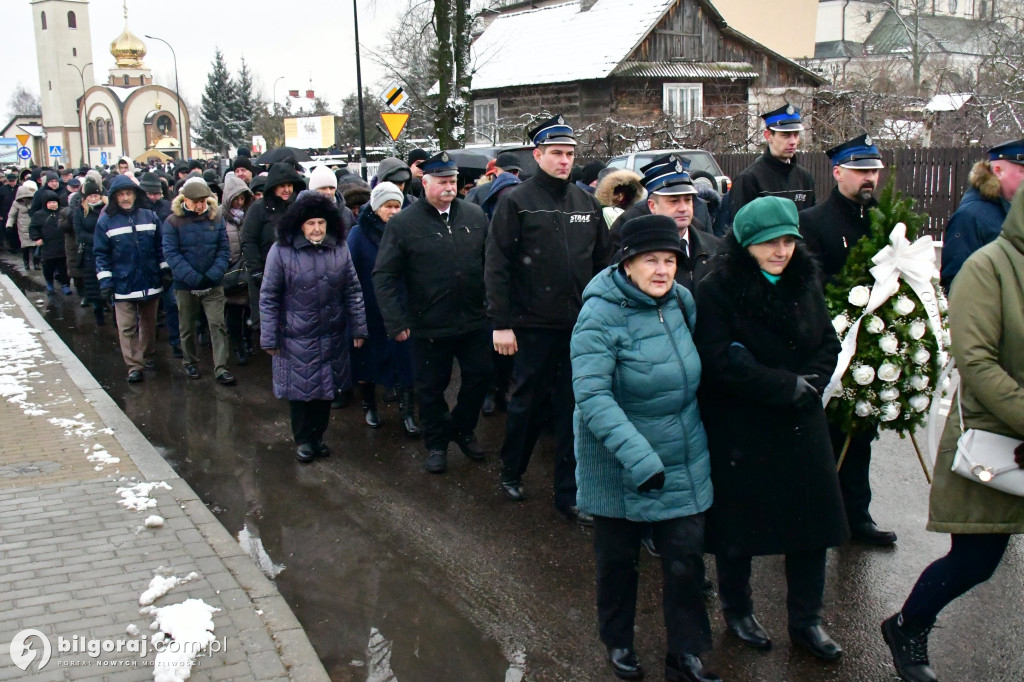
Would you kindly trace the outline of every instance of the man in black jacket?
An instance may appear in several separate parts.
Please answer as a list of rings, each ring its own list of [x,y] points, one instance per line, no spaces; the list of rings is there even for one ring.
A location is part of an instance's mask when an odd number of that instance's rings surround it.
[[[732,218],[746,204],[759,196],[779,196],[793,200],[799,210],[815,206],[815,190],[813,177],[807,170],[797,164],[796,152],[800,142],[800,133],[804,128],[801,122],[800,110],[788,103],[778,109],[761,115],[766,127],[764,134],[767,145],[764,154],[735,178],[729,196]]]
[[[478,206],[457,198],[457,166],[444,151],[423,162],[423,196],[389,221],[381,242],[372,278],[386,331],[399,342],[413,342],[416,386],[424,444],[428,454],[423,466],[429,473],[443,473],[447,466],[447,447],[452,440],[470,460],[483,460],[486,454],[476,440],[474,433],[492,370],[484,291],[484,255],[488,220]],[[450,382],[454,359],[459,361],[461,385],[455,407],[450,411],[443,395]]]
[[[833,176],[837,183],[826,201],[800,212],[800,231],[808,248],[821,262],[822,275],[826,283],[843,269],[850,250],[862,238],[870,233],[870,209],[878,204],[874,196],[883,164],[878,150],[867,135],[861,135],[826,151],[833,165]],[[852,537],[858,541],[877,546],[888,546],[896,542],[896,533],[877,528],[869,512],[871,497],[869,474],[871,443],[877,435],[877,430],[873,430],[852,434],[839,475],[840,484]],[[830,423],[830,435],[836,458],[842,453],[848,435],[835,425]]]
[[[13,205],[18,187],[18,177],[16,173],[8,171],[5,176],[5,180],[0,186],[0,227],[6,226],[9,212]],[[7,247],[10,253],[17,253],[20,247],[17,237],[17,227],[6,231],[6,241]]]
[[[610,257],[610,240],[597,199],[569,182],[576,141],[572,129],[557,115],[529,132],[536,146],[533,155],[540,168],[536,175],[513,189],[499,201],[493,216],[487,244],[486,283],[489,316],[493,319],[493,347],[500,355],[514,355],[514,392],[508,407],[506,434],[502,449],[501,487],[514,502],[524,499],[522,481],[549,404],[553,413],[556,440],[554,502],[560,512],[582,524],[593,523],[591,517],[577,508],[572,419],[574,406],[569,349],[570,336],[582,304],[582,292],[593,276],[607,265]]]

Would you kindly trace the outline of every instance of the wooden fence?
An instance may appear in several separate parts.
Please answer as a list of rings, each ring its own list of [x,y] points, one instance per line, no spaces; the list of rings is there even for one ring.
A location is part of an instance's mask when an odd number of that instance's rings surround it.
[[[912,148],[895,150],[882,150],[883,163],[886,167],[880,181],[882,185],[888,182],[890,173],[896,173],[896,188],[906,196],[914,199],[916,210],[926,215],[928,220],[924,227],[924,233],[940,239],[948,219],[958,205],[968,186],[968,174],[974,163],[984,157],[984,150],[977,148]],[[827,197],[835,183],[832,177],[831,163],[823,152],[799,154],[799,161],[814,177],[818,202]],[[758,152],[737,154],[716,154],[716,159],[726,175],[735,178],[760,155]]]

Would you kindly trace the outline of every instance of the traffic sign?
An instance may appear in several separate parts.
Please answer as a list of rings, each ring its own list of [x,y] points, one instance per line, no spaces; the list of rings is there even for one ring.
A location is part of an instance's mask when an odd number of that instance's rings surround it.
[[[108,153],[104,151],[100,153],[100,163],[105,166],[108,162]]]
[[[16,135],[16,137],[19,142],[20,147],[26,147],[30,136],[27,134]]]
[[[18,149],[18,155],[20,159],[26,160],[30,159],[32,155],[31,150],[27,147],[23,146]]]
[[[54,145],[49,147],[49,155],[52,157],[61,157],[62,153],[61,146]]]
[[[381,98],[389,107],[393,111],[397,112],[403,103],[406,101],[407,97],[403,89],[396,81],[392,81],[381,94]]]
[[[380,115],[392,139],[396,140],[403,130],[410,116],[410,113],[388,113],[382,112]]]

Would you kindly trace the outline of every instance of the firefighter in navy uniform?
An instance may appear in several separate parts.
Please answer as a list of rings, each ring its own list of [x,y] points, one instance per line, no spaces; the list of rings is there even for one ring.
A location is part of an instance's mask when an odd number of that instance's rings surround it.
[[[508,406],[505,438],[501,451],[501,487],[507,497],[517,502],[524,499],[523,477],[550,404],[555,430],[554,504],[563,515],[587,526],[593,519],[577,508],[573,427],[574,398],[572,388],[569,340],[581,307],[583,290],[595,274],[607,266],[611,255],[609,231],[603,219],[601,206],[594,196],[575,186],[569,179],[576,145],[572,128],[558,115],[529,131],[535,146],[533,154],[539,168],[534,176],[503,195],[495,209],[487,239],[485,277],[488,312],[493,324],[493,346],[499,354],[514,357],[513,394]]]
[[[792,200],[800,211],[816,204],[814,180],[810,172],[797,163],[796,153],[800,143],[800,134],[804,129],[801,121],[799,109],[788,103],[778,109],[761,115],[766,127],[763,134],[767,144],[764,154],[736,177],[729,195],[729,205],[733,218],[744,205],[761,196],[778,196]]]
[[[879,151],[867,135],[860,135],[825,152],[833,164],[833,176],[837,183],[826,201],[800,212],[800,230],[808,249],[819,259],[825,284],[843,268],[851,248],[870,232],[870,209],[878,204],[875,195],[883,165]],[[872,441],[877,437],[877,429],[852,435],[839,478],[852,538],[864,543],[879,546],[889,546],[896,542],[895,532],[878,529],[869,512],[871,497],[869,474]],[[836,458],[841,454],[848,435],[834,424],[830,424],[830,435]]]

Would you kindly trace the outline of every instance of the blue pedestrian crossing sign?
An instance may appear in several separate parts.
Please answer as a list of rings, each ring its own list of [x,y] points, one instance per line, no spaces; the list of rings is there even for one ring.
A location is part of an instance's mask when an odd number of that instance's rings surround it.
[[[27,147],[22,146],[18,150],[18,155],[20,159],[26,160],[30,159],[32,155],[31,150]]]
[[[49,147],[49,155],[52,157],[62,157],[62,150],[61,146],[54,145]]]
[[[100,155],[100,163],[104,165],[108,164],[108,159],[107,152],[101,152]]]

